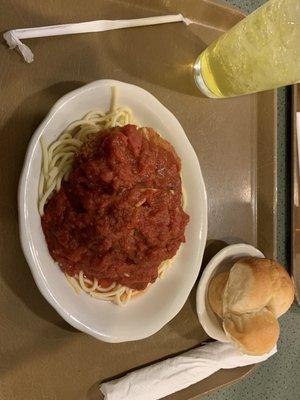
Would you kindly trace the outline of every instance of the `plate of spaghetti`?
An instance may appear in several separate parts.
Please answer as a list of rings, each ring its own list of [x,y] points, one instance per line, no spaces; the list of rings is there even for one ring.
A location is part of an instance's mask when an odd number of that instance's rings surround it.
[[[198,159],[179,122],[154,96],[140,87],[113,80],[100,80],[84,86],[62,97],[54,106],[34,134],[28,148],[19,186],[19,215],[21,244],[36,283],[42,294],[64,319],[76,328],[104,341],[119,342],[142,339],[155,333],[179,312],[186,300],[199,273],[207,234],[207,209],[205,188]]]

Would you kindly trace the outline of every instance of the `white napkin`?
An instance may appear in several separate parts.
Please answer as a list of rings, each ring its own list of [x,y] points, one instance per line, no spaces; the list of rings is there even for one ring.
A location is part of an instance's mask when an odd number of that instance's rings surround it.
[[[156,400],[185,388],[209,376],[220,369],[228,369],[257,363],[267,359],[277,351],[276,347],[268,354],[261,356],[250,356],[240,353],[231,343],[213,342],[189,351],[177,357],[167,359],[147,367],[129,373],[123,377],[100,385],[100,390],[103,394],[105,400]]]
[[[176,15],[168,15],[136,19],[122,20],[101,20],[78,23],[48,26],[22,29],[15,29],[5,32],[3,36],[7,43],[10,49],[18,48],[26,62],[31,63],[34,58],[33,54],[29,47],[22,43],[20,39],[33,38],[52,36],[75,34],[81,33],[96,32],[133,27],[170,23],[175,22],[183,22],[187,25],[193,22],[179,14]]]

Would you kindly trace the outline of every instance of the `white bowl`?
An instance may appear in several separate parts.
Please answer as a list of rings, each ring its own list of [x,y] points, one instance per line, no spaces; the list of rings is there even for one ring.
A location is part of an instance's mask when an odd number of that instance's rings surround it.
[[[226,247],[217,253],[210,261],[205,268],[203,272],[197,288],[196,300],[197,312],[199,321],[205,331],[212,338],[224,342],[229,342],[229,340],[224,332],[221,319],[213,312],[209,304],[208,297],[208,289],[211,279],[217,274],[231,268],[238,259],[249,256],[252,257],[265,258],[262,252],[250,245],[244,244],[234,244]]]
[[[205,187],[197,157],[181,125],[172,113],[168,110],[150,93],[136,86],[114,80],[100,80],[77,89],[62,97],[54,106],[32,137],[27,152],[19,186],[19,215],[21,244],[35,281],[42,294],[64,319],[76,328],[104,341],[111,342],[121,342],[141,339],[150,336],[159,330],[178,313],[184,304],[194,284],[199,272],[206,240],[207,228],[207,204]],[[147,293],[133,300],[124,308],[92,298],[84,293],[78,295],[72,290],[60,269],[49,254],[42,230],[37,205],[38,182],[41,168],[41,152],[39,140],[42,135],[47,144],[54,140],[69,123],[81,117],[90,110],[96,108],[107,110],[110,102],[112,85],[118,88],[118,103],[131,107],[137,121],[144,126],[153,127],[174,146],[182,161],[182,178],[186,196],[186,211],[190,216],[190,221],[186,229],[186,243],[182,245],[171,266],[163,278],[157,281]]]

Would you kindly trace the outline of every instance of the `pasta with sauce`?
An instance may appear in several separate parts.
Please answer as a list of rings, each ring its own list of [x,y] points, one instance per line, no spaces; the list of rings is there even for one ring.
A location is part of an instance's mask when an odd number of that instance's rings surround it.
[[[115,89],[113,87],[111,105],[109,111],[105,113],[99,110],[93,110],[81,119],[70,124],[55,142],[47,146],[41,138],[43,161],[39,184],[39,210],[42,220],[42,225],[50,253],[59,264],[71,285],[78,293],[82,291],[94,298],[113,302],[120,305],[126,304],[132,297],[144,292],[155,279],[163,276],[179,246],[184,240],[184,229],[189,217],[183,212],[181,205],[182,199],[180,172],[180,161],[171,145],[149,128],[139,128],[134,125],[132,112],[129,108],[117,105]],[[131,154],[138,154],[140,143],[144,146],[149,142],[160,158],[155,161],[162,167],[155,170],[155,185],[142,185],[137,177],[136,187],[131,187],[132,181],[126,186],[127,175],[122,174],[121,168],[115,176],[113,185],[110,180],[112,172],[101,165],[102,195],[101,200],[115,196],[116,200],[111,205],[115,214],[122,212],[122,207],[129,208],[130,218],[134,219],[139,214],[143,215],[147,221],[151,221],[151,212],[161,213],[161,221],[154,220],[154,226],[161,226],[162,231],[168,229],[167,223],[163,218],[170,219],[170,234],[165,231],[165,242],[156,255],[149,244],[149,267],[142,277],[142,263],[148,264],[148,260],[142,252],[138,254],[131,252],[129,261],[124,259],[125,249],[116,250],[120,242],[133,241],[138,242],[140,247],[144,246],[144,236],[150,243],[152,233],[142,226],[133,230],[132,237],[128,234],[116,239],[118,232],[114,232],[114,224],[110,222],[111,235],[103,236],[99,242],[92,243],[79,263],[73,253],[68,259],[68,248],[63,246],[71,244],[70,234],[68,240],[62,239],[64,232],[60,230],[60,226],[65,224],[64,218],[57,222],[61,215],[57,210],[68,185],[73,189],[78,186],[78,182],[85,179],[87,172],[91,178],[87,186],[95,184],[95,166],[100,159],[93,159],[96,148],[100,155],[105,139],[109,146],[114,146],[117,140],[123,140],[131,146]],[[110,249],[105,252],[104,243],[109,241],[114,237],[115,253],[119,252],[115,258],[116,266],[111,265],[115,261],[107,262],[102,271],[100,267],[113,251]],[[83,194],[82,204],[85,211],[94,206],[86,200],[92,193],[88,192]],[[80,231],[79,219],[86,216],[78,211],[73,222]],[[164,157],[169,159],[169,166],[174,176],[165,170]],[[97,229],[93,214],[84,229],[94,224],[93,228]],[[106,267],[110,271],[109,279],[102,276]],[[103,260],[99,259],[99,253],[91,247],[100,247]],[[78,204],[69,206],[69,214],[78,208]],[[79,172],[82,165],[89,167],[81,176]],[[163,201],[167,204],[165,208],[160,210],[158,204]],[[160,234],[156,228],[154,242]],[[50,217],[51,211],[56,217],[54,222]],[[97,257],[97,269],[92,265]],[[96,236],[95,231],[91,237],[93,242]],[[96,188],[92,194],[98,193],[100,189]],[[105,189],[113,193],[107,196]],[[122,228],[122,220],[116,218]],[[150,160],[144,159],[144,166]],[[126,197],[125,207],[122,196]],[[140,153],[138,157],[142,158],[144,154]],[[116,276],[116,280],[112,280],[111,276]],[[161,154],[157,152],[156,148],[161,150]],[[81,250],[77,247],[73,252]],[[114,151],[117,155],[118,146]],[[79,269],[81,261],[83,268]],[[115,135],[115,142],[111,138]],[[139,257],[145,259],[140,262]]]

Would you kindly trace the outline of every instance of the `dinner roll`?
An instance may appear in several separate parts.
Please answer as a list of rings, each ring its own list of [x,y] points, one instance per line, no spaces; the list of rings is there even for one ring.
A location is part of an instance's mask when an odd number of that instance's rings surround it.
[[[225,288],[229,275],[229,271],[225,271],[213,277],[209,285],[208,292],[208,297],[209,303],[212,309],[218,316],[222,318],[223,314],[223,296]]]
[[[257,312],[266,306],[277,317],[286,312],[292,303],[294,298],[294,288],[291,280],[288,274],[282,265],[273,260],[249,257],[240,260],[235,263],[231,269],[223,298],[223,311],[226,313],[231,313],[240,314]]]
[[[224,316],[223,327],[227,335],[240,349],[243,353],[251,355],[262,355],[270,352],[277,342],[279,335],[279,325],[277,320],[273,313],[264,307],[263,309],[257,312],[238,315],[230,313]]]
[[[274,260],[248,257],[241,259],[234,263],[229,272],[223,272],[215,276],[211,281],[208,292],[208,298],[211,308],[217,315],[223,319],[223,328],[229,339],[239,347],[242,352],[251,355],[261,355],[269,352],[275,345],[279,336],[279,326],[277,318],[287,311],[294,299],[294,289],[292,281],[284,267]]]

